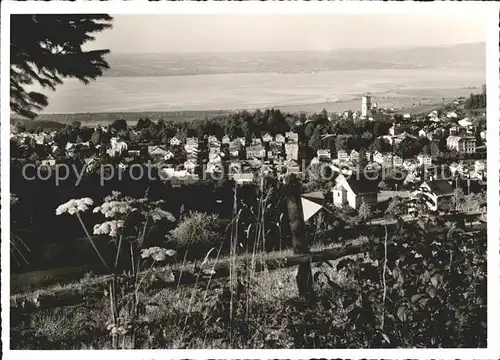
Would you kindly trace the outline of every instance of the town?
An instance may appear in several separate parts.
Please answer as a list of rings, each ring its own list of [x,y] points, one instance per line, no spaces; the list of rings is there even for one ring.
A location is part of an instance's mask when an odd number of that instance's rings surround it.
[[[10,196],[10,208],[4,207],[3,228],[9,229],[10,241],[2,244],[10,256],[2,268],[3,292],[8,294],[9,305],[3,304],[4,332],[11,349],[356,349],[485,348],[491,335],[488,267],[491,263],[488,238],[492,223],[487,210],[487,143],[493,141],[487,132],[485,68],[486,48],[485,24],[494,18],[471,10],[458,20],[454,12],[408,13],[254,14],[134,14],[36,13],[27,8],[0,25],[10,27],[10,105],[10,126],[10,165],[8,186],[1,186],[4,200]],[[491,86],[487,95],[495,97],[495,86]]]
[[[280,179],[291,173],[301,176],[306,191],[325,190],[325,185],[329,182],[334,205],[346,205],[358,211],[363,203],[373,207],[381,200],[396,196],[410,198],[422,186],[430,188],[438,202],[428,208],[433,211],[450,209],[450,201],[455,199],[459,178],[467,196],[471,193],[471,188],[485,196],[486,176],[486,121],[484,113],[467,111],[471,107],[482,107],[477,102],[485,101],[485,87],[483,93],[466,99],[462,98],[423,114],[399,113],[392,109],[379,108],[370,95],[362,96],[361,111],[347,111],[343,113],[294,114],[283,116],[279,110],[256,111],[252,114],[246,111],[220,119],[209,119],[180,124],[140,119],[135,127],[128,127],[126,121],[118,120],[107,126],[88,128],[76,122],[61,129],[50,131],[38,128],[26,133],[22,123],[14,123],[11,127],[11,154],[13,163],[33,162],[42,169],[49,170],[61,164],[79,163],[86,173],[96,171],[105,164],[114,164],[122,172],[136,164],[147,164],[157,170],[159,178],[176,186],[210,180],[229,179],[240,185],[258,183],[261,176],[272,175]],[[377,175],[366,176],[374,171]]]

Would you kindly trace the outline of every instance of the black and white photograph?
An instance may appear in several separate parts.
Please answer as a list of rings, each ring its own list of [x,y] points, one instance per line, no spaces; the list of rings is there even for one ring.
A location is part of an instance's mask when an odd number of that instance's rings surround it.
[[[498,111],[498,4],[443,6],[375,6],[373,11],[318,11],[314,12],[270,11],[262,1],[246,14],[239,3],[220,11],[120,11],[120,3],[104,4],[87,11],[79,1],[62,7],[19,4],[2,7],[2,325],[2,342],[9,350],[283,350],[282,357],[304,356],[306,349],[345,349],[366,349],[365,356],[408,354],[405,358],[418,358],[417,350],[441,349],[432,356],[487,358],[498,345],[493,336],[498,329],[498,230]],[[133,358],[152,359],[169,353],[155,352]],[[9,358],[19,358],[23,353],[9,352]]]

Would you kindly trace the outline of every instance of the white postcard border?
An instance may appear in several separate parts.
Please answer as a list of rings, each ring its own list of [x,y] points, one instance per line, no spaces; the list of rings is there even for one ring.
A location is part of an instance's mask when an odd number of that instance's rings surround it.
[[[97,2],[82,1],[67,2],[18,2],[4,1],[1,8],[1,73],[9,74],[9,15],[13,13],[72,13],[151,14],[167,13],[176,14],[321,14],[335,13],[352,14],[425,14],[430,16],[439,15],[466,15],[474,11],[482,11],[485,15],[485,24],[487,31],[487,110],[488,176],[490,180],[488,188],[488,253],[488,349],[394,349],[310,350],[306,349],[276,350],[148,350],[122,351],[103,350],[91,351],[9,351],[9,283],[10,193],[9,189],[10,169],[9,128],[5,119],[9,119],[9,78],[1,76],[1,115],[4,120],[1,129],[2,148],[1,155],[1,228],[2,242],[1,246],[2,282],[2,332],[3,354],[6,359],[23,359],[34,355],[39,359],[66,359],[69,355],[75,360],[94,356],[125,359],[223,359],[268,359],[275,358],[298,359],[321,358],[382,358],[442,359],[449,358],[494,359],[500,357],[500,296],[499,196],[499,157],[500,152],[499,127],[500,116],[499,77],[499,4],[494,2],[437,2],[427,3],[405,2],[271,2],[182,2],[117,1]]]

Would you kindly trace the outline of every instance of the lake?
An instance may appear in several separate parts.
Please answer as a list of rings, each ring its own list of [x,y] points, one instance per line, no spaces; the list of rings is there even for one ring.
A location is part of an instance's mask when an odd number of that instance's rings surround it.
[[[399,104],[396,100],[403,100],[409,102],[422,101],[426,102],[448,97],[466,96],[485,83],[485,69],[477,67],[462,67],[460,68],[351,70],[293,74],[265,73],[250,73],[146,77],[104,77],[85,85],[73,79],[68,80],[57,88],[55,92],[49,92],[49,105],[42,113],[128,112],[153,111],[224,110],[276,107],[293,108],[310,107],[320,107],[329,104],[337,104],[336,109],[343,106],[348,108],[353,100],[368,92],[372,93],[380,106],[394,106]],[[332,106],[328,106],[327,110],[332,110]]]

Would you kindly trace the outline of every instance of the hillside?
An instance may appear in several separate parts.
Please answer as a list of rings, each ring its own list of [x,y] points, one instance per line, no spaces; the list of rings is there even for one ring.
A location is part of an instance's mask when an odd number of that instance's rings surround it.
[[[280,52],[200,53],[177,53],[133,54],[111,53],[107,58],[111,68],[105,72],[104,77],[135,77],[241,73],[263,73],[268,72],[291,73],[304,73],[324,71],[369,69],[404,69],[454,67],[484,67],[485,59],[485,43],[473,43],[447,46],[408,48],[350,49],[344,49],[327,52]]]

